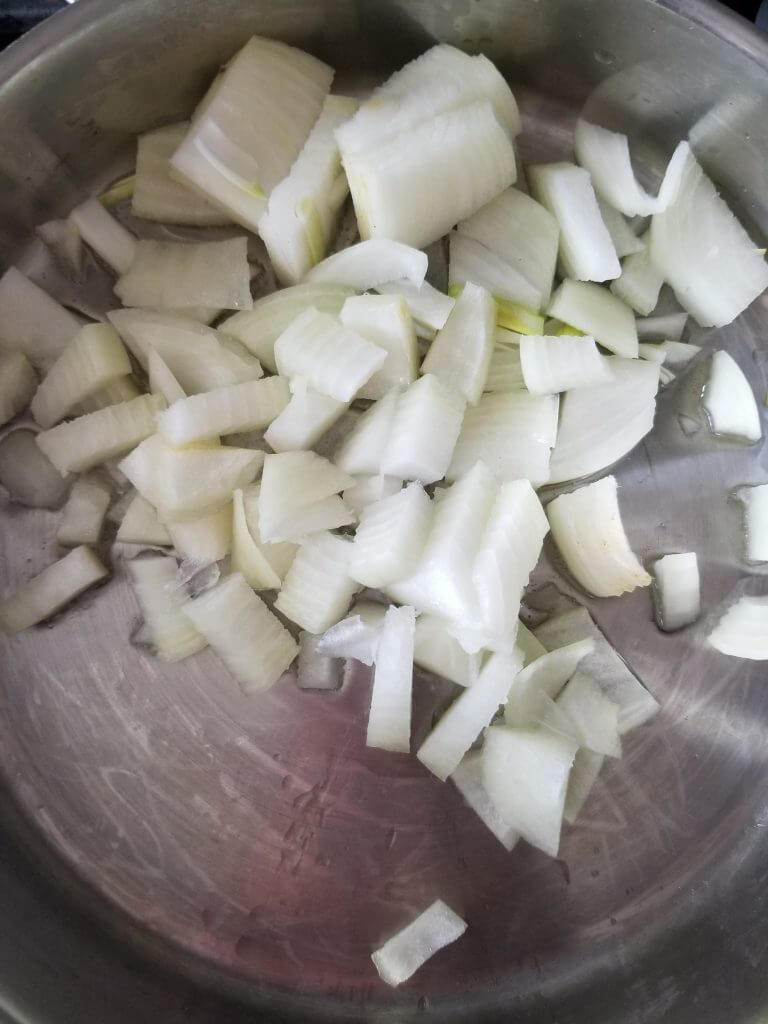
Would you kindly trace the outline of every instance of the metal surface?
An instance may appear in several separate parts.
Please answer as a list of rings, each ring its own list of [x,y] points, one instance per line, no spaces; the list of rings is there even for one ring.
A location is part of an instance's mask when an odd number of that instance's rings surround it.
[[[604,630],[664,707],[657,721],[626,738],[626,757],[606,768],[577,827],[566,829],[558,862],[523,846],[508,856],[447,785],[438,784],[414,759],[365,750],[368,677],[355,671],[338,694],[301,693],[288,680],[264,697],[245,699],[208,651],[176,667],[163,666],[127,642],[138,611],[119,565],[109,583],[48,626],[0,642],[0,759],[6,832],[0,866],[2,1007],[11,1019],[56,1022],[355,1020],[508,1021],[613,1024],[665,1021],[717,1024],[757,1020],[768,1007],[766,897],[768,877],[768,670],[705,649],[706,620],[676,636],[661,635],[652,622],[647,592],[589,605]],[[81,0],[0,58],[0,256],[17,258],[32,224],[67,208],[124,165],[131,135],[187,113],[216,66],[254,30],[297,42],[352,74],[380,75],[438,38],[488,53],[520,84],[526,118],[524,159],[567,155],[573,118],[581,110],[638,138],[640,162],[652,178],[678,138],[692,130],[703,159],[759,239],[768,226],[768,50],[755,31],[720,8],[688,0],[663,5],[639,0],[362,3],[122,2]],[[727,496],[736,485],[768,479],[765,451],[714,444],[696,406],[697,369],[663,394],[655,433],[619,468],[622,510],[640,556],[693,548],[701,554],[704,604],[709,611],[743,586],[765,594],[768,580],[740,565],[740,512]],[[369,950],[440,895],[469,920],[468,933],[396,992],[377,981]],[[0,528],[3,578],[17,582],[54,559],[55,514],[4,506]],[[700,332],[703,345],[726,345],[765,394],[767,303],[763,300],[725,332]],[[421,675],[415,683],[414,742],[418,743],[450,689]]]

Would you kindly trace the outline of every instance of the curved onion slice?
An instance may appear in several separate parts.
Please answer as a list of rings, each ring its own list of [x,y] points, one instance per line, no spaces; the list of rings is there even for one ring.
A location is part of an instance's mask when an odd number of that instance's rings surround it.
[[[353,478],[337,466],[312,451],[296,451],[276,454],[269,454],[265,457],[259,500],[259,531],[262,541],[291,540],[296,535],[297,525],[305,511],[317,503],[336,495],[354,482]],[[320,632],[306,627],[311,632]]]
[[[720,619],[708,638],[709,644],[722,653],[731,656],[753,660],[768,660],[768,597],[743,596],[733,604]]]
[[[751,387],[744,373],[729,353],[723,350],[713,352],[710,374],[704,389],[702,402],[713,433],[737,437],[751,443],[758,441],[762,438],[762,427],[759,409]]]
[[[10,596],[0,602],[0,626],[8,632],[18,632],[47,619],[90,587],[107,576],[109,572],[90,548],[81,546],[75,548],[63,558],[49,566],[36,576],[24,583]]]
[[[698,562],[695,552],[687,552],[666,555],[654,562],[652,568],[654,579],[653,594],[656,606],[658,626],[665,631],[674,631],[692,623],[699,617],[701,608]]]
[[[392,986],[396,986],[407,980],[431,957],[441,949],[460,938],[466,929],[466,922],[441,900],[436,900],[422,913],[372,954],[373,963],[383,981]]]
[[[463,687],[471,686],[477,677],[480,659],[480,655],[467,653],[461,646],[459,642],[447,629],[445,620],[428,613],[421,613],[416,620],[414,644],[414,662],[421,668]]]
[[[25,408],[34,393],[37,386],[37,379],[31,364],[23,352],[14,352],[4,353],[0,352],[0,426],[12,419]]]
[[[621,520],[617,494],[617,483],[612,475],[561,496],[549,503],[546,510],[553,538],[568,568],[577,581],[590,593],[598,597],[618,596],[637,587],[649,586],[651,579],[632,551]]]
[[[578,388],[594,386],[611,380],[610,363],[598,352],[594,339],[589,337],[552,337],[528,335],[521,336],[519,349],[522,373],[526,389],[533,394],[552,394]]]
[[[508,726],[526,726],[534,724],[541,707],[542,698],[555,700],[574,673],[580,662],[594,650],[595,644],[593,638],[589,637],[549,651],[543,649],[543,653],[528,663],[516,676],[509,692],[504,710],[504,719]]]
[[[161,660],[171,662],[179,661],[203,649],[207,643],[203,636],[194,628],[189,618],[183,611],[184,597],[177,579],[177,564],[174,558],[162,556],[134,558],[127,565],[133,588],[144,618],[144,623],[156,652]]]
[[[581,281],[565,280],[554,293],[548,311],[550,315],[591,336],[602,346],[610,351],[628,358],[636,358],[638,354],[638,341],[633,312],[624,302],[599,285]]]
[[[37,445],[35,431],[24,428],[10,429],[0,441],[0,483],[8,492],[11,500],[28,507],[54,509],[60,507],[72,479],[62,475]]]
[[[0,278],[0,322],[2,326],[2,347],[22,351],[34,365],[42,366],[54,359],[81,329],[82,322],[23,274],[16,267],[10,267]]]
[[[306,276],[305,283],[342,285],[360,291],[375,289],[377,285],[402,279],[417,287],[422,286],[428,266],[428,257],[424,252],[400,241],[394,241],[387,238],[375,238],[360,242],[328,257],[314,267]]]
[[[71,221],[76,227],[80,236],[118,275],[126,273],[134,260],[136,253],[137,239],[112,216],[98,199],[91,199],[75,207],[69,215]]]
[[[413,608],[389,606],[385,614],[374,659],[374,673],[366,737],[366,746],[397,752],[409,753],[410,747],[413,659],[415,612]]]
[[[664,209],[675,196],[661,191],[658,197],[650,196],[637,182],[631,164],[627,135],[610,131],[582,119],[577,119],[574,137],[574,146],[576,157],[580,165],[589,171],[596,191],[613,207],[628,217],[651,215]]]
[[[484,288],[469,281],[464,287],[444,327],[440,330],[432,343],[422,366],[422,373],[431,374],[462,395],[472,404],[477,403],[484,389],[495,341],[496,308],[492,295]]]

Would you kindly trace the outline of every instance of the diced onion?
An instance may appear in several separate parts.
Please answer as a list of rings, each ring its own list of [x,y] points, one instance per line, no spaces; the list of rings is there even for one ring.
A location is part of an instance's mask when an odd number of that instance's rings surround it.
[[[301,545],[285,577],[275,605],[276,609],[303,629],[315,634],[322,633],[342,617],[347,610],[359,585],[348,575],[352,552],[352,542],[346,538],[322,531],[311,537]]]
[[[328,257],[312,269],[306,276],[306,282],[313,284],[338,285],[350,287],[357,291],[375,289],[378,285],[393,281],[404,280],[416,287],[422,286],[427,271],[428,259],[425,253],[410,245],[384,238],[362,241]]]
[[[385,606],[369,601],[358,601],[354,606],[350,615],[330,627],[317,641],[318,652],[334,657],[355,659],[369,666],[373,664],[378,646],[382,625],[386,611]]]
[[[586,336],[577,338],[564,336],[554,337],[528,335],[521,336],[519,349],[521,366],[525,386],[532,394],[552,394],[577,388],[594,386],[611,380],[610,363],[599,354],[594,339]]]
[[[547,652],[545,648],[540,655],[532,660],[516,675],[508,695],[504,711],[505,723],[511,726],[527,726],[535,723],[541,706],[542,698],[556,699],[583,659],[595,649],[594,638],[588,637]]]
[[[381,978],[389,985],[396,986],[407,980],[431,957],[441,949],[460,938],[466,929],[466,922],[441,900],[436,900],[425,911],[372,954],[372,960]]]
[[[400,389],[394,389],[378,401],[373,403],[360,417],[336,450],[333,461],[345,472],[356,475],[380,475],[385,454],[398,408],[401,394]]]
[[[342,497],[346,505],[359,514],[368,506],[400,491],[403,481],[396,478],[380,475],[359,476],[355,478],[355,484],[342,492]]]
[[[113,217],[99,200],[91,199],[74,208],[68,216],[77,229],[81,238],[119,275],[127,272],[136,255],[136,238]]]
[[[646,247],[646,243],[640,240],[621,213],[610,205],[597,194],[597,201],[601,216],[613,243],[617,256],[621,259],[626,256],[642,252]]]
[[[80,330],[81,321],[14,267],[10,267],[0,278],[0,323],[2,327],[2,348],[20,350],[35,366],[44,366],[57,356]]]
[[[84,477],[75,481],[63,510],[62,518],[57,533],[57,540],[60,545],[72,547],[82,544],[96,544],[100,536],[106,512],[111,500],[111,493],[109,487],[97,480]]]
[[[492,295],[484,288],[469,281],[463,289],[443,328],[438,332],[422,365],[422,373],[431,374],[454,390],[463,395],[469,403],[476,404],[484,389],[495,341],[496,308]]]
[[[433,483],[445,476],[460,432],[465,405],[463,396],[430,373],[418,379],[398,398],[379,470],[386,475],[408,480],[418,480],[425,484]]]
[[[349,403],[336,400],[304,384],[299,387],[294,387],[290,399],[285,407],[273,420],[264,435],[264,439],[276,453],[311,448],[337,421],[349,407]]]
[[[604,755],[595,753],[587,748],[580,748],[576,755],[569,780],[564,810],[564,818],[570,825],[575,822],[583,807],[592,789],[604,762]]]
[[[133,588],[144,618],[144,625],[159,658],[164,661],[175,662],[195,654],[206,646],[206,639],[194,628],[190,619],[184,612],[184,596],[177,580],[177,564],[174,558],[162,556],[140,557],[129,561],[127,565]]]
[[[519,838],[518,833],[506,824],[488,795],[483,783],[482,756],[480,752],[469,752],[451,775],[451,780],[459,791],[467,804],[508,851],[514,847]]]
[[[652,263],[648,250],[629,256],[623,261],[621,275],[611,282],[610,289],[614,294],[638,313],[644,315],[651,313],[658,303],[660,290],[664,282],[663,273]]]
[[[710,372],[703,394],[702,402],[713,433],[736,437],[750,443],[758,442],[763,435],[760,413],[754,394],[747,378],[732,356],[724,350],[718,350],[713,353]]]
[[[0,351],[0,426],[11,420],[26,407],[37,386],[37,379],[31,364],[22,351],[4,353]]]
[[[262,429],[272,422],[288,403],[289,391],[287,380],[280,377],[270,377],[229,386],[179,400],[158,416],[158,433],[170,444],[179,446],[201,441],[207,438]]]
[[[436,331],[443,327],[454,305],[455,300],[439,291],[425,280],[419,287],[404,280],[379,284],[376,290],[383,294],[398,295],[405,299],[411,316],[416,323],[428,331]]]
[[[668,554],[655,561],[652,567],[654,582],[653,594],[656,606],[658,626],[665,631],[674,631],[690,624],[698,618],[701,610],[699,573],[697,557],[694,551],[676,554]]]
[[[313,452],[296,451],[270,455],[265,457],[259,501],[259,528],[262,539],[267,542],[294,539],[296,532],[294,521],[300,520],[302,513],[315,504],[336,495],[355,481],[337,466]],[[320,632],[307,627],[310,632]]]
[[[169,406],[187,397],[183,389],[173,373],[157,351],[153,347],[149,352],[148,362],[149,386],[151,393],[160,395]]]
[[[549,305],[549,314],[593,337],[601,345],[610,351],[628,358],[636,358],[638,354],[638,343],[634,317],[631,309],[620,299],[598,285],[580,281],[565,280],[556,290]]]
[[[745,553],[746,561],[750,563],[759,563],[768,562],[768,484],[753,486],[747,486],[739,489],[737,496],[744,506],[744,522],[746,537],[746,548]]]
[[[367,506],[362,511],[353,544],[353,552],[349,571],[352,578],[367,587],[380,588],[408,576],[412,567],[421,556],[430,525],[432,512],[430,499],[419,484],[413,483],[397,493]]]
[[[576,730],[576,737],[580,745],[598,754],[615,757],[621,756],[621,745],[618,730],[618,706],[607,697],[594,679],[583,671],[577,671],[566,685],[557,702],[558,707],[565,713]]]
[[[81,546],[75,548],[63,558],[49,566],[39,574],[20,586],[13,594],[0,602],[0,626],[8,632],[18,632],[47,619],[90,587],[107,576],[109,572],[90,548]]]
[[[166,546],[171,544],[171,539],[167,529],[161,522],[154,507],[139,494],[135,494],[122,517],[116,536],[117,541],[125,543],[144,544]]]
[[[415,612],[412,607],[397,608],[392,605],[385,614],[375,655],[375,664],[365,745],[391,751],[408,753],[410,749],[413,655]]]
[[[463,687],[471,686],[477,677],[480,657],[467,653],[456,638],[446,629],[446,622],[437,616],[427,613],[421,613],[416,620],[414,643],[414,663],[424,669]]]
[[[386,359],[382,365],[359,390],[358,397],[366,399],[379,399],[393,387],[403,387],[412,383],[416,378],[418,366],[418,354],[415,331],[405,300],[397,295],[362,295],[348,298],[341,310],[340,319],[346,327],[386,351]]]

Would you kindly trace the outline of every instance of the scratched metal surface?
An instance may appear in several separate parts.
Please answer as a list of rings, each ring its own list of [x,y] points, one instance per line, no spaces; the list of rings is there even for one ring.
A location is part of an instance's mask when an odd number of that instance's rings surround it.
[[[704,646],[709,618],[674,636],[656,630],[646,590],[616,601],[587,601],[599,624],[663,706],[658,719],[627,737],[623,759],[607,765],[576,827],[565,828],[559,861],[522,846],[508,855],[464,805],[453,787],[433,780],[415,760],[364,748],[370,681],[358,665],[337,694],[301,693],[288,677],[266,696],[246,699],[209,651],[176,666],[165,666],[128,642],[139,613],[119,562],[112,579],[48,625],[0,642],[0,772],[15,808],[73,879],[79,900],[118,936],[141,936],[142,953],[244,1000],[294,1013],[299,1018],[408,1020],[432,1011],[435,1019],[489,1020],[500,1007],[525,1021],[747,1021],[763,999],[768,930],[762,922],[766,874],[768,677],[766,667],[724,658]],[[697,405],[706,354],[661,396],[655,432],[618,468],[623,515],[635,549],[645,561],[665,551],[693,549],[700,553],[706,616],[743,589],[766,594],[766,577],[742,565],[739,509],[728,497],[738,484],[768,480],[766,450],[714,443]],[[651,179],[674,138],[696,125],[713,174],[733,150],[734,119],[712,112],[716,83],[704,72],[707,54],[722,65],[722,80],[747,59],[702,32],[689,50],[690,24],[666,15],[667,42],[657,60],[634,61],[629,50],[590,47],[589,84],[564,101],[542,91],[536,67],[526,76],[524,160],[566,156],[573,117],[580,107],[645,132],[644,170]],[[369,952],[439,895],[469,921],[468,933],[395,993],[377,981]],[[55,558],[56,513],[22,509],[2,499],[0,537],[4,588],[36,573]],[[693,340],[730,349],[762,396],[766,388],[768,304],[763,300],[724,332],[696,332]],[[753,226],[765,225],[768,197],[758,190],[754,161],[768,151],[755,108],[741,113],[754,136],[746,141],[740,169],[756,190],[730,193]],[[420,673],[415,679],[414,748],[452,694],[450,686]],[[651,4],[600,6],[602,34],[610,38],[610,18],[633,18],[642,52],[657,17]],[[73,154],[64,177],[80,193],[120,168],[120,135],[86,181]],[[200,86],[178,84],[144,122],[133,112],[128,131],[183,113]],[[390,8],[425,24],[402,44],[405,54],[436,30],[430,5]],[[217,59],[246,33],[231,26],[208,44],[202,30],[193,43]],[[444,37],[473,44],[471,13],[461,4]],[[490,2],[481,7],[490,26],[506,16],[519,33],[525,21]],[[573,13],[547,2],[549,15],[559,11],[562,40],[576,36]],[[536,581],[556,580],[564,593],[576,593],[546,557]],[[170,19],[164,30],[192,45],[182,21]],[[686,55],[684,68],[663,71],[675,50]],[[48,157],[31,174],[39,189],[49,171]],[[234,1010],[221,1008],[209,1020],[235,1021]],[[719,180],[733,187],[734,167],[731,158]],[[160,9],[150,4],[132,5],[145,19]],[[670,81],[678,81],[680,101],[670,106]],[[564,57],[563,84],[577,74]],[[257,26],[281,35],[281,24]]]

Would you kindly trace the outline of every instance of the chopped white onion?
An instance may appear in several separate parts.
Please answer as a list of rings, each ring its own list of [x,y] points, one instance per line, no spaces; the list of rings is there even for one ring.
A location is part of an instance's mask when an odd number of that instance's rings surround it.
[[[581,606],[551,618],[535,630],[535,637],[550,651],[590,638],[594,641],[594,649],[580,661],[580,668],[597,681],[608,698],[619,706],[618,731],[622,734],[642,724],[658,712],[659,704],[634,675],[592,620],[587,610]]]
[[[590,475],[608,468],[629,452],[652,429],[655,413],[655,398],[659,384],[659,364],[642,360],[610,357],[608,361],[613,379],[608,383],[569,392],[562,397],[558,433],[550,464],[550,483],[557,483]]]
[[[746,486],[739,489],[736,496],[744,507],[744,522],[746,538],[745,558],[748,563],[759,563],[768,562],[768,484],[753,486]]]
[[[183,609],[185,604],[183,591],[177,580],[177,564],[174,558],[162,556],[135,558],[126,564],[144,620],[144,625],[157,655],[162,661],[175,662],[197,653],[207,645],[205,638],[197,631]]]
[[[349,403],[339,401],[315,390],[302,381],[302,386],[293,385],[290,399],[284,409],[275,417],[264,435],[264,439],[275,452],[293,451],[311,448],[349,408]]]
[[[265,367],[273,373],[277,372],[274,354],[274,342],[302,313],[311,308],[330,315],[337,315],[354,289],[343,285],[318,283],[298,285],[280,290],[255,301],[251,310],[235,314],[223,322],[219,328],[222,333],[233,337],[258,357]]]
[[[266,246],[276,275],[283,284],[295,284],[301,281],[312,267],[325,257],[339,211],[347,195],[348,190],[335,137],[335,129],[354,114],[358,105],[356,100],[340,96],[325,96],[322,110],[289,173],[272,191],[268,200],[266,213],[259,220],[258,231]]]
[[[382,980],[394,987],[407,980],[430,958],[441,949],[460,938],[467,928],[466,922],[441,900],[437,900],[414,920],[373,953],[371,958]]]
[[[620,266],[612,240],[600,213],[589,173],[569,162],[530,166],[526,169],[534,197],[553,214],[560,228],[559,250],[567,275],[581,281],[606,281],[620,276]]]
[[[596,781],[604,762],[604,755],[595,753],[587,748],[580,748],[576,755],[570,775],[564,810],[564,818],[570,825],[575,822],[583,807]]]
[[[554,337],[526,335],[520,337],[519,349],[521,366],[525,387],[533,394],[552,394],[573,389],[593,386],[611,381],[610,363],[599,354],[594,339],[588,336],[578,337],[566,336]]]
[[[455,300],[439,291],[425,280],[419,287],[407,281],[402,280],[377,285],[377,291],[383,294],[400,296],[406,301],[410,314],[417,326],[430,331],[436,331],[443,327],[454,305]]]
[[[627,136],[598,126],[582,119],[577,119],[574,137],[574,147],[577,160],[590,174],[596,191],[613,207],[628,217],[651,215],[664,209],[675,197],[661,190],[657,198],[649,194],[637,183],[632,167]]]
[[[666,555],[654,562],[652,568],[654,579],[653,593],[658,625],[663,631],[674,631],[690,624],[699,617],[701,610],[699,571],[697,557],[695,552]]]
[[[0,602],[0,625],[6,632],[17,632],[43,621],[51,616],[90,587],[107,576],[109,572],[90,548],[82,546],[75,548],[63,558],[49,566],[36,576],[19,586],[11,595]]]
[[[359,601],[354,606],[350,615],[330,627],[317,641],[318,652],[337,658],[352,658],[370,666],[374,661],[380,638],[382,625],[386,612],[385,606],[369,601]]]
[[[576,730],[576,738],[580,745],[598,754],[615,757],[621,756],[621,745],[618,729],[619,706],[608,698],[595,680],[584,671],[577,671],[566,685],[557,701],[558,708],[563,711]]]
[[[597,201],[601,216],[613,243],[617,255],[620,259],[626,256],[642,252],[646,247],[646,243],[637,236],[622,214],[611,206],[598,194]]]
[[[288,173],[319,114],[333,77],[332,69],[312,56],[278,41],[253,36],[230,61],[213,83],[194,115],[188,134],[171,159],[172,173],[226,211],[232,219],[256,232],[270,192]]]
[[[117,542],[166,546],[171,545],[171,539],[167,528],[160,520],[154,507],[144,498],[139,494],[134,494],[121,520],[116,536]]]
[[[759,441],[762,436],[762,424],[758,405],[747,377],[730,354],[722,349],[713,353],[709,376],[703,392],[702,402],[713,433],[736,437],[750,443]]]
[[[486,790],[507,826],[516,830],[522,838],[551,856],[557,857],[562,819],[569,775],[578,748],[575,742],[545,729],[528,729],[493,726],[487,732],[482,754],[483,779]]]
[[[182,387],[169,367],[156,350],[152,348],[149,352],[148,363],[149,385],[150,392],[161,396],[169,406],[187,397]]]
[[[565,280],[555,292],[549,306],[549,314],[591,336],[602,346],[612,352],[628,358],[636,358],[638,354],[638,343],[634,315],[629,306],[606,289],[598,285],[582,281]]]
[[[126,273],[135,258],[137,241],[135,237],[112,216],[98,199],[91,199],[73,208],[69,216],[71,221],[76,227],[82,240],[87,244],[119,275]]]
[[[22,351],[4,353],[0,351],[0,426],[11,420],[26,407],[37,387],[37,380],[33,367]]]
[[[181,145],[189,130],[189,122],[180,122],[159,128],[138,137],[135,175],[132,197],[132,211],[135,216],[165,223],[199,226],[210,226],[226,224],[231,221],[228,215],[194,191],[173,178],[170,173],[170,161],[177,148]]]
[[[362,414],[343,440],[335,452],[334,461],[345,472],[356,475],[381,475],[384,458],[392,431],[396,414],[398,410],[401,393],[399,389],[393,389],[388,394],[373,404]]]
[[[403,481],[396,478],[380,475],[357,476],[355,480],[355,484],[342,492],[342,498],[347,506],[359,515],[366,507],[400,491]]]
[[[81,321],[25,276],[15,267],[10,267],[0,278],[0,321],[2,325],[1,344],[2,348],[22,351],[35,366],[44,366],[55,358],[80,330]]]
[[[232,513],[232,540],[231,561],[232,571],[240,573],[253,590],[278,589],[281,584],[281,578],[272,567],[262,551],[261,546],[252,535],[246,514],[243,489],[239,488],[233,492]]]
[[[522,271],[511,265],[495,252],[474,238],[454,231],[449,236],[449,286],[452,293],[461,289],[465,283],[472,282],[486,289],[499,299],[513,302],[535,310],[540,308],[543,302],[542,292],[525,275]]]
[[[679,302],[703,326],[723,326],[733,321],[768,285],[768,268],[761,251],[755,245],[702,170],[686,142],[680,142],[670,162],[662,189],[666,189],[668,178],[676,190],[676,198],[666,210],[653,216],[650,232],[650,250],[652,259],[674,291]]]
[[[225,558],[230,552],[232,544],[232,506],[228,503],[219,508],[195,517],[182,520],[167,520],[166,525],[174,548],[181,557],[200,566],[206,566]]]
[[[36,440],[41,449],[61,473],[85,471],[134,447],[154,432],[157,413],[163,408],[164,402],[159,396],[143,395],[132,400],[114,405],[60,424],[38,434]]]
[[[428,256],[418,249],[402,242],[384,238],[375,238],[360,242],[329,256],[310,271],[306,278],[306,283],[342,285],[360,291],[375,289],[378,285],[393,281],[404,280],[417,287],[423,284],[428,265]]]
[[[460,432],[465,405],[463,396],[431,374],[427,374],[408,387],[398,399],[379,469],[383,474],[407,480],[417,480],[425,484],[433,483],[445,476]]]
[[[380,588],[407,577],[423,551],[430,525],[432,512],[430,499],[419,484],[411,483],[401,491],[363,508],[354,540],[352,558],[349,571],[352,578],[367,587]]]
[[[663,365],[667,354],[660,344],[641,343],[638,345],[638,354],[640,358],[648,360]]]
[[[613,475],[607,477],[558,497],[548,504],[546,509],[553,538],[570,572],[587,592],[598,597],[616,596],[650,584],[651,578],[640,563],[631,548],[622,524],[618,501],[617,484]]]
[[[301,631],[299,638],[299,647],[297,677],[297,684],[301,689],[322,690],[337,690],[341,684],[341,661],[321,652],[318,647],[318,642],[320,638],[305,631]]]
[[[352,555],[352,543],[349,539],[326,532],[320,532],[310,537],[300,546],[286,575],[274,607],[302,628],[314,634],[321,634],[345,614],[359,585],[349,576],[349,567]]]
[[[298,647],[290,633],[252,590],[240,575],[233,574],[185,604],[184,611],[196,629],[207,641],[232,674],[246,694],[262,692],[273,686],[290,665],[298,652]]]
[[[506,824],[488,795],[483,783],[482,756],[480,752],[470,751],[451,775],[451,780],[459,791],[467,805],[471,808],[507,851],[511,851],[519,839],[518,833]]]
[[[92,323],[84,326],[65,348],[44,377],[31,402],[31,411],[37,422],[44,428],[50,427],[62,419],[84,400],[116,380],[131,373],[130,360],[117,332],[111,325],[103,323]]]
[[[395,752],[409,753],[410,748],[412,683],[415,612],[412,607],[397,608],[390,605],[385,614],[374,660],[374,672],[365,745]]]
[[[70,478],[63,477],[41,450],[36,442],[36,435],[32,430],[20,428],[9,430],[0,441],[0,483],[8,492],[11,500],[32,508],[56,508],[61,505],[70,483]]]
[[[252,306],[249,266],[247,259],[247,239],[243,236],[220,241],[178,243],[143,240],[137,241],[135,257],[129,268],[118,280],[113,289],[125,306],[179,310],[198,305],[221,309],[250,310]]]
[[[522,668],[515,678],[508,695],[504,711],[505,724],[512,726],[527,726],[535,723],[542,707],[542,699],[555,700],[573,674],[581,661],[594,650],[595,644],[591,636],[548,652],[542,648],[542,653]]]
[[[99,539],[107,509],[111,500],[111,490],[101,481],[84,477],[75,481],[63,509],[62,518],[57,531],[57,543],[71,548],[81,544],[96,544]]]
[[[471,686],[477,677],[480,659],[478,655],[467,653],[456,638],[447,630],[445,620],[428,613],[421,613],[416,620],[414,644],[414,662],[421,668],[463,687]]]
[[[141,393],[131,377],[125,376],[116,379],[83,400],[72,411],[72,415],[80,415],[101,410],[114,405],[137,398]]]
[[[410,385],[416,379],[418,364],[418,354],[415,331],[405,300],[397,295],[363,295],[347,298],[339,317],[345,326],[370,342],[385,350],[387,354],[384,363],[359,390],[358,397],[365,399],[379,399],[393,387]]]
[[[372,343],[343,325],[335,318],[311,308],[304,312],[281,334],[274,345],[275,361],[279,372],[287,377],[303,377],[312,388],[341,402],[350,402],[361,388],[383,364],[387,356],[386,350]]]
[[[652,261],[648,249],[641,253],[629,256],[624,259],[620,276],[610,283],[610,289],[614,294],[638,313],[644,315],[651,313],[658,303],[660,290],[664,282],[664,276]]]
[[[505,655],[495,653],[489,657],[472,686],[467,687],[440,719],[417,752],[418,759],[434,774],[443,781],[457,768],[461,760],[484,728],[488,726],[501,705],[505,702],[507,694],[520,667],[520,662],[515,654]]]
[[[503,329],[496,327],[496,343],[492,353],[485,384],[484,391],[488,393],[503,393],[513,391],[526,390],[522,369],[520,350],[519,344],[511,345],[499,343],[498,338]],[[503,331],[504,334],[512,334],[508,331]]]
[[[262,554],[281,581],[285,576],[298,549],[298,544],[291,542],[265,542],[261,534],[259,524],[259,508],[261,484],[256,483],[243,488],[243,507],[247,524],[250,534],[254,541],[259,547]]]
[[[520,653],[523,667],[527,667],[526,666],[546,653],[546,649],[526,625],[521,620],[517,626],[516,645]]]
[[[664,358],[664,364],[669,367],[677,368],[681,368],[687,365],[701,350],[700,346],[673,340],[666,340],[657,346],[662,351]]]
[[[297,526],[306,510],[317,503],[336,495],[355,481],[337,466],[313,452],[296,451],[265,456],[259,503],[259,529],[261,538],[266,542],[294,539],[302,534],[297,532]]]
[[[637,319],[636,326],[638,337],[642,340],[655,340],[662,341],[668,339],[675,341],[679,341],[684,331],[688,318],[688,313],[682,311],[681,313],[661,314]]]
[[[288,380],[280,377],[269,377],[237,384],[181,399],[158,416],[158,433],[170,444],[179,446],[201,441],[207,438],[263,429],[285,408],[289,400]]]
[[[368,148],[348,154],[342,144],[343,160],[354,204],[361,236],[365,239],[396,239],[419,248],[429,244],[447,233],[455,223],[468,218],[516,180],[515,150],[507,133],[497,120],[491,102],[479,101],[441,113],[382,142],[375,142]],[[400,275],[393,274],[386,280],[393,280]]]
[[[528,479],[535,488],[549,481],[550,452],[556,441],[558,416],[558,397],[533,395],[522,391],[484,395],[476,406],[468,406],[446,475],[450,481],[461,477],[478,460],[485,462],[500,480]]]
[[[36,226],[35,231],[38,236],[52,251],[54,255],[67,268],[79,275],[82,264],[82,246],[79,232],[71,218],[60,220],[52,220]]]
[[[445,324],[432,343],[422,366],[422,373],[431,374],[458,393],[463,395],[469,403],[476,404],[484,389],[495,341],[496,306],[492,295],[484,288],[469,281],[464,287]]]
[[[768,660],[768,597],[743,596],[726,611],[708,637],[709,644],[722,653],[731,656],[752,660]]]

